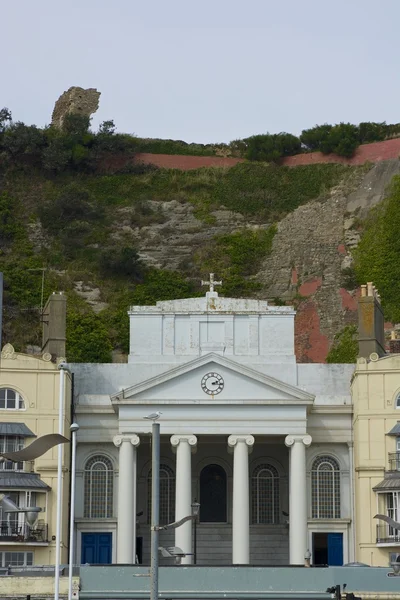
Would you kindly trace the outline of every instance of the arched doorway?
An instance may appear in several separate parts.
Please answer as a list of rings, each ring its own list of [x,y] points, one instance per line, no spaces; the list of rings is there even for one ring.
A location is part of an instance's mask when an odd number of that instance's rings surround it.
[[[203,468],[200,474],[200,522],[219,522],[225,523],[227,520],[227,479],[225,470],[220,465],[214,464],[210,464]]]

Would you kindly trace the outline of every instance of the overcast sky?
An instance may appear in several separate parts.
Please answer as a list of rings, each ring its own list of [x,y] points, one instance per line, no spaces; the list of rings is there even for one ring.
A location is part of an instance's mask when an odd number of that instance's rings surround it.
[[[1,4],[0,57],[0,106],[11,108],[14,119],[41,126],[49,123],[55,99],[71,86],[94,87],[101,91],[100,108],[91,122],[95,129],[102,120],[113,119],[118,130],[146,137],[170,138],[201,142],[224,142],[258,133],[286,131],[298,134],[302,129],[321,123],[375,121],[400,122],[400,37],[398,33],[400,20],[400,0],[392,0],[115,0],[70,0],[62,3],[57,0],[5,0]]]

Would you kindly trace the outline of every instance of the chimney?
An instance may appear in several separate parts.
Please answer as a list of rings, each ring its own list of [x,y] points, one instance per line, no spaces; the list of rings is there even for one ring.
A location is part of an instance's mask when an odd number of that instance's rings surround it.
[[[397,339],[396,333],[393,329],[391,333],[391,338],[389,342],[389,352],[392,354],[400,354],[400,339]]]
[[[65,357],[66,343],[66,298],[63,292],[54,292],[49,298],[44,308],[43,315],[42,353],[50,353],[54,359],[58,357]]]
[[[381,356],[385,355],[384,317],[379,295],[373,283],[368,281],[367,285],[361,285],[361,294],[358,304],[358,331],[359,357],[369,358],[370,354],[374,352]]]

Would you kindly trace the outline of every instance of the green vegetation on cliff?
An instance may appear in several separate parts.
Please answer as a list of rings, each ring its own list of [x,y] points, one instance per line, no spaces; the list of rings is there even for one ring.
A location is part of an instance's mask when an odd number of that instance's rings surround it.
[[[355,363],[357,358],[358,352],[357,331],[357,327],[354,325],[350,325],[345,327],[339,332],[335,336],[332,346],[327,356],[326,363]]]
[[[371,280],[377,288],[382,298],[382,305],[387,319],[395,323],[400,323],[400,232],[400,176],[395,176],[392,181],[389,195],[383,202],[371,211],[364,225],[364,232],[361,240],[354,254],[356,275],[359,283],[365,283]]]
[[[128,351],[128,328],[127,307],[134,304],[152,304],[159,300],[203,294],[198,280],[212,270],[223,280],[222,294],[234,296],[268,294],[257,279],[258,268],[271,250],[277,222],[300,205],[324,194],[354,172],[353,168],[335,164],[304,166],[290,169],[261,163],[242,163],[230,169],[209,168],[192,171],[165,170],[139,165],[114,174],[105,174],[101,165],[114,159],[118,149],[124,147],[124,136],[115,136],[110,127],[103,125],[98,134],[91,134],[81,119],[69,119],[63,132],[10,123],[3,112],[2,126],[0,114],[0,267],[5,279],[4,342],[10,341],[19,349],[40,344],[40,311],[42,300],[53,290],[64,290],[68,298],[68,360],[111,361],[111,350]],[[174,271],[156,268],[142,255],[147,237],[157,233],[161,244],[163,236],[172,235],[168,205],[172,200],[175,205],[191,205],[198,220],[197,230],[204,233],[201,244],[194,247],[192,258]],[[219,229],[218,216],[221,211],[239,215],[235,225]],[[98,314],[94,314],[90,303],[95,304]],[[42,274],[44,269],[44,288],[42,293]],[[215,233],[208,235],[210,225]]]

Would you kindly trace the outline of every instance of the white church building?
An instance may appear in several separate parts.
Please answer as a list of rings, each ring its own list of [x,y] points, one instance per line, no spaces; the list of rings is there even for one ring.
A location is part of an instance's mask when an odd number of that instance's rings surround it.
[[[150,563],[151,423],[143,418],[150,413],[160,411],[161,449],[160,484],[160,524],[167,524],[191,514],[191,503],[200,502],[199,518],[178,528],[160,533],[160,546],[178,545],[186,555],[182,563],[225,565],[236,564],[272,565],[303,564],[308,551],[313,564],[339,565],[354,560],[354,542],[351,475],[353,458],[352,451],[350,382],[353,365],[297,364],[294,349],[295,312],[292,307],[272,306],[265,300],[220,298],[211,275],[210,289],[204,297],[157,302],[156,306],[133,306],[130,310],[130,351],[128,364],[69,364],[74,377],[74,412],[80,428],[78,434],[75,521],[77,562],[84,563]],[[170,559],[163,559],[165,564],[173,564]]]

